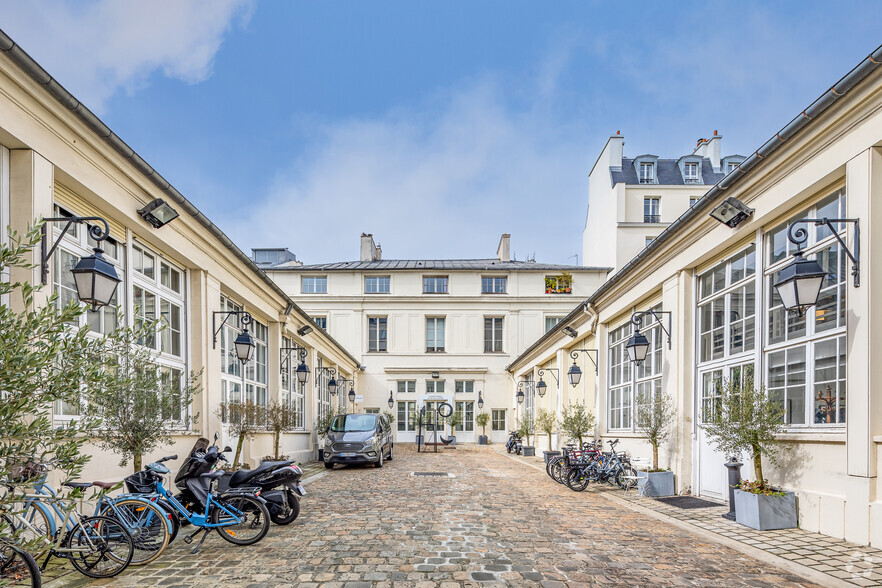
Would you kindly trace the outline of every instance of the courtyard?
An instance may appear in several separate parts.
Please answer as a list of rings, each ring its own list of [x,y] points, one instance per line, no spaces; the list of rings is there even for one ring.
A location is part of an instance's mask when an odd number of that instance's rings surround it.
[[[537,469],[501,453],[500,446],[463,446],[438,453],[417,453],[413,445],[395,447],[394,459],[380,468],[353,466],[315,474],[307,487],[300,518],[288,527],[273,527],[265,539],[253,547],[236,548],[211,535],[197,556],[179,537],[156,563],[142,568],[131,568],[118,578],[90,583],[74,571],[47,583],[51,586],[216,586],[221,585],[327,587],[405,586],[462,586],[493,582],[510,585],[576,586],[604,585],[731,586],[812,586],[805,580],[676,526],[661,522],[592,492],[576,493],[555,483]]]

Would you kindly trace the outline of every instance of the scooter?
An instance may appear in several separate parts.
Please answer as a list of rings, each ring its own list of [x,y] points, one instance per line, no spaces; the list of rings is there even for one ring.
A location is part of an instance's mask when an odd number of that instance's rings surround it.
[[[521,455],[522,441],[517,431],[509,431],[509,438],[506,444],[506,449],[508,453],[514,452],[518,455]]]
[[[291,523],[299,516],[300,510],[299,499],[307,494],[300,482],[302,475],[302,471],[294,462],[290,461],[265,461],[254,470],[240,470],[233,472],[225,472],[223,476],[218,479],[218,489],[222,491],[243,487],[257,487],[261,489],[260,497],[266,500],[270,515],[270,520],[277,525],[287,525]]]

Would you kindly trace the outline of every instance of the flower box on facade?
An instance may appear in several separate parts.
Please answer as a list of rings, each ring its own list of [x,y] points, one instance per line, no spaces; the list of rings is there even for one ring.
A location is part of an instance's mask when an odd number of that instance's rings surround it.
[[[638,475],[637,486],[639,495],[649,497],[663,497],[675,495],[675,486],[674,473],[671,471],[649,472],[645,471],[637,471]]]
[[[734,493],[735,499],[736,522],[757,530],[767,530],[797,528],[797,511],[795,494],[791,492],[785,492],[784,496],[755,494],[736,489]]]

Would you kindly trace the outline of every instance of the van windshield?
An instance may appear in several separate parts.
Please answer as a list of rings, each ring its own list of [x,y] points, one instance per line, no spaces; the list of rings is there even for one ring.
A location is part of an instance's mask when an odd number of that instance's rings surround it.
[[[350,414],[348,415],[340,415],[335,418],[331,426],[331,431],[336,432],[361,432],[373,430],[376,427],[377,415],[371,414]]]

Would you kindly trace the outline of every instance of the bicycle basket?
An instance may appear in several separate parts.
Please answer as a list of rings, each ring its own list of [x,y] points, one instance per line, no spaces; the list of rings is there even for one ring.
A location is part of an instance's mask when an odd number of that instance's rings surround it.
[[[157,483],[155,478],[149,473],[145,471],[140,471],[129,476],[124,479],[127,490],[130,493],[151,493],[155,492]]]
[[[13,482],[20,483],[31,481],[44,480],[48,472],[48,468],[44,465],[39,463],[29,461],[23,464],[19,464],[13,465],[10,469],[10,478]]]

